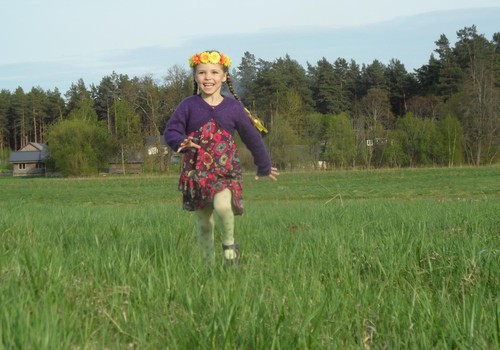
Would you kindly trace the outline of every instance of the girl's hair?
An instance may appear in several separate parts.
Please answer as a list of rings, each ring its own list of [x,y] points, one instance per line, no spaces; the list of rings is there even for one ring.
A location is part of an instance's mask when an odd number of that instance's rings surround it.
[[[242,102],[239,97],[234,90],[232,83],[232,81],[229,72],[227,72],[226,84],[227,84],[228,89],[233,96],[236,100]]]
[[[198,85],[195,79],[194,81],[194,86],[193,95],[197,95],[198,93]]]

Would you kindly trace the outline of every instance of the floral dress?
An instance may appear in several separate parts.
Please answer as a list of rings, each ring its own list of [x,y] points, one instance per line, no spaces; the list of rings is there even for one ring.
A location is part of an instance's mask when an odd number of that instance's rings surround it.
[[[221,128],[215,121],[211,120],[197,130],[189,134],[201,149],[189,149],[184,155],[179,183],[179,189],[183,195],[183,209],[190,211],[200,209],[212,202],[215,194],[227,188],[232,191],[232,204],[234,215],[243,215],[242,180],[241,168],[237,148],[233,136]]]

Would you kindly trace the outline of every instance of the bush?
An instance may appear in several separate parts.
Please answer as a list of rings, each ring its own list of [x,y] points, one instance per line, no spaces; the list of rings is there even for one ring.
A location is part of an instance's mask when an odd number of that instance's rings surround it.
[[[59,122],[53,125],[49,130],[48,143],[48,149],[54,164],[55,170],[60,171],[62,175],[67,176],[89,175],[96,174],[102,169],[107,168],[108,158],[113,152],[113,148],[108,134],[106,128],[96,123],[79,119],[71,119]]]

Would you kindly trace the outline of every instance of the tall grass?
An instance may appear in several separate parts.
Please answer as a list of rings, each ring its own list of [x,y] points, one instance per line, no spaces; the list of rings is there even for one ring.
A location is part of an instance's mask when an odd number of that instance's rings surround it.
[[[499,286],[500,168],[483,168],[402,170],[283,174],[277,183],[253,179],[249,173],[245,178],[246,215],[237,219],[236,236],[243,249],[243,265],[227,269],[221,260],[211,268],[203,267],[198,249],[193,214],[181,211],[180,195],[176,190],[177,177],[127,177],[76,179],[0,179],[0,349],[183,349],[202,348],[225,349],[451,348],[493,349],[499,347]]]

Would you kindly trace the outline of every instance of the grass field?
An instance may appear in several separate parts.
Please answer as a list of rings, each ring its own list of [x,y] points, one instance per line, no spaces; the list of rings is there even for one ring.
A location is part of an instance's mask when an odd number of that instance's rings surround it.
[[[221,261],[211,269],[203,267],[199,254],[193,214],[181,210],[181,198],[176,189],[177,176],[151,177],[114,177],[79,179],[34,179],[0,178],[0,349],[488,349],[500,348],[499,286],[500,272],[500,167],[477,168],[389,170],[340,172],[284,173],[276,183],[266,180],[254,181],[250,173],[244,178],[245,216],[237,218],[236,237],[242,248],[243,265],[227,269]]]

